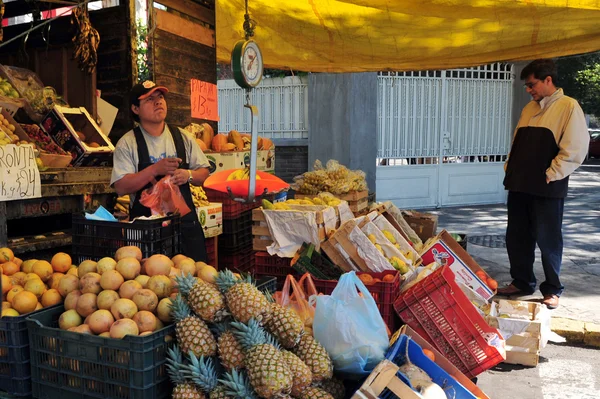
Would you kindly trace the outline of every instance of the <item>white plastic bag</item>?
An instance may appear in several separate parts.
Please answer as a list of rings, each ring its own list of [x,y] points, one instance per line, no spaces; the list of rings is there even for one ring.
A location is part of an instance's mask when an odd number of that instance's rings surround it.
[[[313,328],[315,338],[328,352],[333,362],[336,373],[342,375],[346,378],[357,379],[370,373],[384,358],[385,353],[389,346],[389,342],[386,326],[370,293],[353,271],[342,275],[336,287],[330,296],[324,295],[316,297],[317,303],[315,313]]]

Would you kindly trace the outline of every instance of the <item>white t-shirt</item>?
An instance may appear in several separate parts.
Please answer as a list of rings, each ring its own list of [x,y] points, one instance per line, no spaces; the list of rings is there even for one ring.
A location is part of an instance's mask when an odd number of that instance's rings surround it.
[[[113,166],[110,185],[113,186],[115,182],[119,180],[128,174],[133,174],[138,172],[138,165],[139,161],[137,144],[133,130],[131,130],[124,135],[117,143],[113,156]],[[165,128],[162,134],[156,137],[149,134],[140,126],[144,138],[148,147],[150,162],[155,163],[164,158],[170,157],[177,158],[177,153],[174,140],[166,123]],[[195,170],[201,168],[208,168],[210,165],[205,155],[196,142],[194,137],[189,133],[184,130],[179,129],[182,134],[186,155],[190,170]],[[130,199],[132,205],[135,198],[135,193],[130,193]]]

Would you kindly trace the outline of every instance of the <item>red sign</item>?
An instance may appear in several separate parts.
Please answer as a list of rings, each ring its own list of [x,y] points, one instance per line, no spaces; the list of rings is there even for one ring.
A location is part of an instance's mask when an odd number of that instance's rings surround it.
[[[217,89],[217,85],[195,79],[191,79],[191,114],[192,118],[215,121],[219,121],[218,112]]]

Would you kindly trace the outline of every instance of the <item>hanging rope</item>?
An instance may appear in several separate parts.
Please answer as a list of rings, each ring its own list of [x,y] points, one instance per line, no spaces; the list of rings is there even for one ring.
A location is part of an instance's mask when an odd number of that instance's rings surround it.
[[[248,6],[248,0],[245,0],[245,13],[244,18],[243,29],[245,33],[245,39],[248,40],[252,37],[254,36],[254,30],[256,26],[256,21],[250,18]]]

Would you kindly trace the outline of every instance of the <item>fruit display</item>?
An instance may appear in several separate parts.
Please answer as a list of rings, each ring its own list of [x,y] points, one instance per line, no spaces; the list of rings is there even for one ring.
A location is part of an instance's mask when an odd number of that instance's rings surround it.
[[[295,191],[301,194],[306,194],[315,195],[321,192],[328,192],[332,194],[345,194],[352,191],[364,191],[368,189],[366,181],[366,174],[362,171],[353,171],[340,164],[335,160],[329,160],[324,168],[320,160],[316,160],[313,166],[313,171],[306,172],[302,175],[295,177],[292,187]]]
[[[117,198],[117,202],[115,205],[115,210],[122,213],[126,215],[129,215],[130,198],[129,195],[124,195]]]
[[[331,360],[324,348],[309,334],[304,332],[304,322],[294,311],[271,302],[267,296],[256,288],[252,281],[225,269],[217,273],[200,264],[197,272],[202,278],[194,277],[193,273],[178,274],[174,277],[178,293],[170,305],[172,319],[176,324],[177,346],[168,352],[168,371],[174,386],[173,397],[214,398],[226,397],[265,398],[289,397],[294,398],[343,398],[344,392],[340,382],[333,379],[333,368]],[[227,371],[218,379],[214,371],[221,366]]]
[[[43,131],[38,125],[32,124],[21,124],[21,127],[37,147],[40,150],[51,154],[66,155],[70,155],[53,141],[50,136]]]
[[[0,96],[3,96],[14,99],[19,98],[19,94],[15,88],[11,85],[9,81],[1,77],[0,78]]]
[[[199,207],[208,206],[210,203],[204,190],[201,186],[197,186],[193,185],[190,184],[190,188],[192,196],[192,199],[195,207]]]
[[[113,258],[106,257],[97,261],[86,260],[61,280],[57,290],[65,297],[65,312],[59,317],[59,328],[66,330],[118,339],[128,335],[144,336],[160,329],[173,320],[175,313],[171,311],[171,304],[178,301],[175,280],[175,276],[187,273],[193,280],[200,279],[192,276],[214,276],[217,270],[201,262],[197,263],[188,258],[179,254],[171,259],[163,255],[154,255],[143,261],[141,250],[135,246],[121,247]],[[202,273],[197,273],[203,268],[208,269]],[[185,313],[183,308],[177,315]],[[205,353],[197,349],[199,355]]]
[[[228,181],[237,180],[249,180],[250,176],[249,175],[250,171],[248,167],[243,169],[238,169],[230,174],[227,178],[226,180]],[[256,181],[261,179],[259,175],[257,173],[256,177]]]
[[[226,134],[219,133],[215,135],[213,128],[207,123],[198,124],[192,123],[187,126],[184,129],[195,137],[196,141],[202,150],[206,152],[210,152],[247,151],[251,149],[251,135],[247,133],[243,133],[233,130]],[[257,150],[270,150],[274,148],[272,140],[258,136]]]
[[[33,311],[63,303],[66,294],[58,289],[62,280],[73,267],[71,263],[71,258],[68,254],[62,253],[55,254],[50,262],[43,260],[31,259],[23,261],[15,256],[9,248],[0,248],[0,268],[2,272],[2,317],[14,317],[27,314]]]

